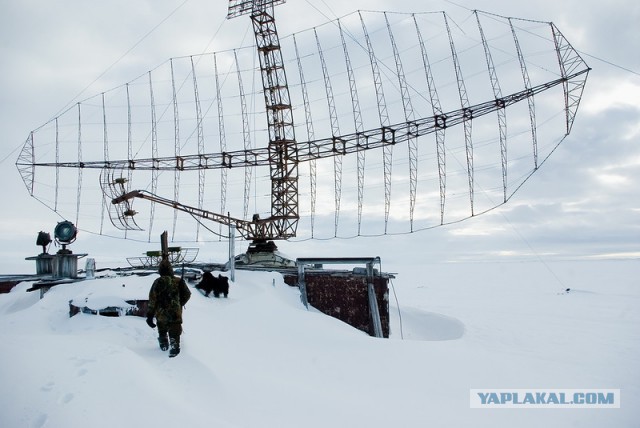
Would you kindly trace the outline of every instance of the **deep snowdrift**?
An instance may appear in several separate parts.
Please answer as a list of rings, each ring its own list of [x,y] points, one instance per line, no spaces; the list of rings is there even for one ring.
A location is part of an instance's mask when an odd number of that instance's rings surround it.
[[[104,278],[53,287],[41,301],[37,292],[28,293],[29,283],[18,284],[10,294],[0,295],[0,375],[3,401],[0,422],[1,427],[123,426],[246,427],[378,427],[555,426],[630,427],[638,423],[640,391],[638,361],[640,354],[640,290],[637,286],[638,261],[556,264],[554,274],[573,289],[567,295],[560,286],[539,283],[549,277],[540,264],[428,265],[429,279],[407,269],[406,281],[396,280],[402,319],[402,336],[397,308],[392,294],[392,339],[374,339],[345,324],[301,305],[297,289],[286,286],[278,273],[238,272],[228,299],[206,298],[194,289],[186,309],[182,353],[173,360],[157,348],[156,334],[140,317],[107,317],[81,314],[68,318],[69,300],[91,297],[95,302],[123,295],[145,297],[154,276]],[[620,388],[621,409],[469,409],[469,388]]]

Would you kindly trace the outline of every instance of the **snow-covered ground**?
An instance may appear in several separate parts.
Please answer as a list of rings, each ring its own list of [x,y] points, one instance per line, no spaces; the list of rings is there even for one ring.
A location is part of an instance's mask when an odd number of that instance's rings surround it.
[[[137,426],[156,427],[564,427],[635,427],[640,423],[640,313],[639,260],[616,261],[477,263],[436,263],[402,268],[393,284],[400,308],[391,292],[392,339],[376,339],[301,304],[298,290],[285,285],[279,273],[238,271],[228,299],[206,298],[195,290],[185,312],[182,353],[173,360],[157,348],[156,333],[139,317],[113,318],[83,314],[69,318],[69,300],[91,298],[97,301],[111,296],[144,297],[154,277],[110,277],[53,287],[40,301],[38,292],[25,292],[32,284],[22,283],[0,298],[0,378],[2,382],[1,427]],[[617,409],[471,409],[469,396],[471,388],[620,389],[621,407]]]

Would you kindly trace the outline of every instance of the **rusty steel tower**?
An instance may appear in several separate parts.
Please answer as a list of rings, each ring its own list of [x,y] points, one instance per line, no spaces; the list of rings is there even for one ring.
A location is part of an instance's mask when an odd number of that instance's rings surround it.
[[[228,18],[249,14],[252,22],[259,59],[268,126],[268,152],[271,186],[271,217],[263,220],[254,217],[255,229],[252,239],[285,239],[296,236],[297,223],[299,219],[298,208],[298,160],[292,108],[284,63],[274,15],[274,5],[284,3],[284,0],[230,0]]]

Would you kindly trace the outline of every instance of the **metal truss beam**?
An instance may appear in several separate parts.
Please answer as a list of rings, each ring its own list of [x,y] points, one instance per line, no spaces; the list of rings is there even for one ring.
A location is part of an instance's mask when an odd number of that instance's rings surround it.
[[[376,95],[379,120],[382,127],[387,127],[389,124],[389,118],[387,104],[385,99],[383,83],[376,56],[361,12],[358,11],[365,39],[370,61]],[[384,221],[385,225],[384,228],[385,234],[387,231],[391,201],[391,183],[392,167],[393,145],[384,145],[383,150],[384,198]]]
[[[474,195],[475,191],[474,176],[474,171],[472,129],[472,121],[474,117],[474,111],[469,108],[469,101],[466,86],[464,81],[458,56],[446,14],[443,13],[446,30],[448,35],[458,89],[460,101],[463,113],[462,121],[464,130],[467,165],[468,180],[470,203],[471,215],[474,216]],[[444,224],[444,194],[441,186],[441,224]]]
[[[538,158],[537,135],[537,128],[535,104],[535,100],[533,96],[527,98],[530,120],[533,153],[534,169],[538,169]],[[518,37],[511,18],[508,18],[510,29],[513,36],[515,46],[521,70],[524,86],[527,90],[531,88],[531,83],[525,59],[521,49]]]
[[[196,73],[193,57],[191,57],[190,60],[193,80],[194,98],[196,118],[198,150],[198,154],[203,154],[205,150],[204,141],[203,120]],[[198,179],[198,208],[203,209],[206,173],[205,169],[200,169]],[[197,223],[196,230],[196,242],[199,236],[200,223]]]
[[[359,150],[369,150],[381,148],[386,145],[404,142],[411,135],[424,136],[443,128],[448,128],[462,124],[471,113],[473,119],[495,112],[499,108],[507,108],[530,97],[562,84],[566,81],[580,78],[587,73],[586,69],[577,72],[565,78],[561,78],[504,96],[501,100],[492,100],[462,109],[454,110],[438,115],[365,131],[348,134],[335,138],[328,138],[298,143],[297,162],[302,162],[346,154],[355,153]],[[120,169],[148,170],[159,169],[168,170],[175,169],[186,170],[230,168],[252,166],[269,166],[271,161],[269,148],[258,148],[247,151],[241,150],[200,155],[184,155],[177,159],[173,157],[152,158],[133,160],[120,160],[87,162],[39,163],[17,163],[18,166],[43,166],[67,168]],[[337,142],[341,150],[335,150]]]
[[[404,115],[407,122],[414,120],[414,111],[404,70],[401,59],[400,52],[398,48],[386,12],[385,15],[385,20],[393,52],[398,80],[403,106]],[[417,176],[418,160],[417,137],[409,136],[408,140],[409,164],[409,218],[411,231],[413,231],[413,222],[416,199],[417,183],[418,181]]]
[[[351,101],[353,114],[354,128],[355,132],[363,132],[364,128],[355,75],[342,26],[338,20],[338,25],[345,61],[349,83]],[[357,192],[358,194],[357,207],[358,236],[361,232],[364,194],[365,172],[365,151],[360,149],[357,153]]]
[[[570,133],[582,95],[588,74],[590,70],[582,58],[553,23],[550,23],[551,28],[554,39],[561,75],[565,80],[563,84],[565,99],[566,129],[566,136]],[[577,70],[586,68],[586,72],[581,79],[570,79],[567,75],[574,74]]]
[[[501,159],[501,165],[503,188],[503,202],[507,202],[507,132],[506,111],[503,107],[496,110],[498,120],[499,136]],[[492,57],[490,49],[481,24],[478,12],[474,11],[484,51],[490,80],[495,99],[498,100],[502,99],[502,93],[497,73]]]
[[[315,139],[315,134],[312,117],[309,97],[306,80],[304,76],[304,71],[296,39],[294,33],[293,38],[294,49],[295,51],[301,85],[301,89],[305,114],[305,122],[307,134],[307,140],[311,141]],[[311,237],[314,238],[314,231],[317,195],[317,175],[316,160],[309,161],[310,197],[310,219]]]

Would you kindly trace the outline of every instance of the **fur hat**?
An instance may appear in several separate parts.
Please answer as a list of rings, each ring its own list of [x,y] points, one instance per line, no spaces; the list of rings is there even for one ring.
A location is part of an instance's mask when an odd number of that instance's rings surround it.
[[[158,270],[160,275],[163,276],[173,276],[174,272],[170,262],[167,260],[162,260],[159,265],[159,269]]]

